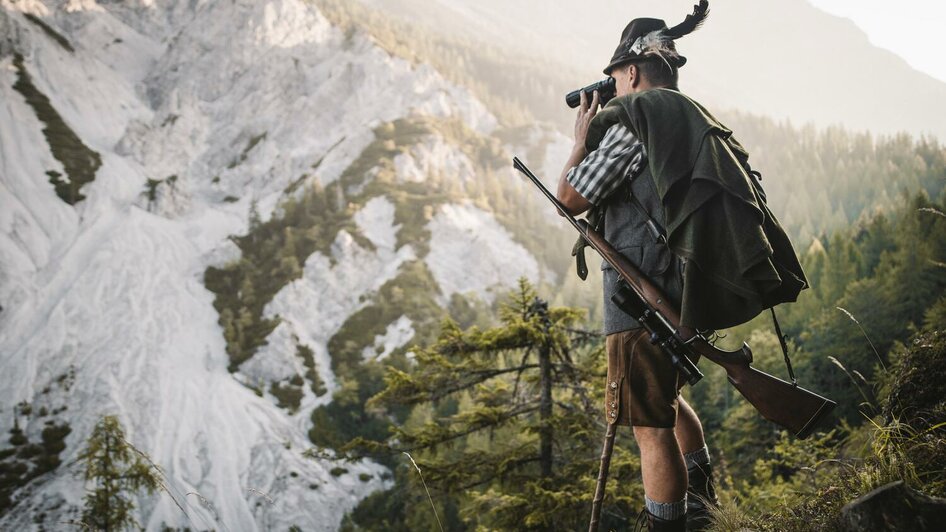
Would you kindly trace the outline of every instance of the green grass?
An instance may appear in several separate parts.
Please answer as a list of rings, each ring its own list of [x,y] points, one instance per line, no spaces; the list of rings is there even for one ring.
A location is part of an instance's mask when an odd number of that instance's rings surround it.
[[[942,392],[946,371],[946,335],[942,332],[927,332],[916,336],[909,346],[900,349],[891,368],[876,385],[880,390],[880,404],[874,405],[878,415],[855,427],[845,424],[836,432],[814,436],[803,441],[790,438],[784,433],[767,453],[755,463],[753,478],[724,479],[722,506],[715,514],[717,531],[755,530],[799,532],[811,530],[833,530],[844,529],[840,510],[849,502],[891,482],[904,481],[906,485],[925,494],[941,497],[946,496],[946,396]]]

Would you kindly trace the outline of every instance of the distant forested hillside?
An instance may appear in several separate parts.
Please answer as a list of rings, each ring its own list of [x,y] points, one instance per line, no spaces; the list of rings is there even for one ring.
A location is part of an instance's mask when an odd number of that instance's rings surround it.
[[[798,127],[788,123],[779,123],[767,118],[729,111],[719,113],[720,117],[749,151],[751,165],[762,173],[771,208],[784,224],[798,245],[807,246],[815,238],[853,223],[867,221],[879,212],[889,212],[899,204],[903,196],[923,191],[932,199],[941,199],[946,183],[946,148],[934,138],[913,139],[910,135],[877,136],[864,132],[851,132],[838,127],[819,130],[810,125]]]

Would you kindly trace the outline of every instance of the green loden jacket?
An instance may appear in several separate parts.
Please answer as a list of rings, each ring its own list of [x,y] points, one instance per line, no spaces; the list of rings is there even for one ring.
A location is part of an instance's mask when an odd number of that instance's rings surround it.
[[[730,131],[700,104],[676,90],[661,88],[612,99],[593,119],[586,144],[590,151],[597,147],[609,127],[619,121],[629,128],[644,144],[654,182],[666,212],[665,229],[669,248],[687,261],[681,307],[681,324],[701,330],[727,328],[750,320],[763,310],[780,303],[795,301],[800,291],[809,285],[788,236],[766,205],[764,192],[750,171],[747,152],[735,139]]]

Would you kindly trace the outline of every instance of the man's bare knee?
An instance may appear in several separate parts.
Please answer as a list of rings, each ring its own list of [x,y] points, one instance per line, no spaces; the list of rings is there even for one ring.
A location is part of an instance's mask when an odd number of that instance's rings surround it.
[[[633,434],[639,445],[642,445],[646,443],[653,443],[658,444],[662,441],[669,441],[675,439],[674,428],[664,428],[640,426],[632,426]]]

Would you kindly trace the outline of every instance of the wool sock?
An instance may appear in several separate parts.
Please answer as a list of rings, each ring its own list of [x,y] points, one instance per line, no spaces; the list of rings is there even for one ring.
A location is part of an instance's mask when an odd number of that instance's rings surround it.
[[[645,506],[647,511],[652,515],[661,519],[673,521],[682,517],[687,513],[686,494],[684,494],[684,498],[680,501],[668,503],[664,503],[653,501],[645,495]]]
[[[700,449],[683,454],[685,460],[686,466],[688,470],[693,469],[694,467],[706,465],[710,463],[710,457],[708,447],[705,445]]]

